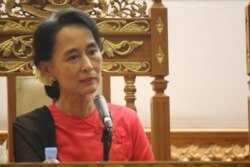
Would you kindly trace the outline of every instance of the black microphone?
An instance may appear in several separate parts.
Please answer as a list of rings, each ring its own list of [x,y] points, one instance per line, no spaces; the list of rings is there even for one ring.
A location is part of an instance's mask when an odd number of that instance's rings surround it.
[[[112,120],[110,112],[107,106],[107,103],[104,97],[105,96],[100,95],[96,95],[95,100],[94,98],[94,102],[96,106],[99,113],[99,115],[104,124],[105,127],[109,130],[111,130],[113,125],[112,124]]]

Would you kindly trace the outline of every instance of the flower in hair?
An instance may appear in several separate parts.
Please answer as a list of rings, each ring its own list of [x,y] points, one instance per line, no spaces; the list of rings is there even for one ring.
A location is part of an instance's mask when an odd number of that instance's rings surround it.
[[[53,82],[53,80],[49,78],[49,77],[44,75],[39,69],[38,70],[34,64],[33,67],[32,65],[33,71],[32,72],[36,79],[37,79],[42,83],[45,85],[51,86]]]

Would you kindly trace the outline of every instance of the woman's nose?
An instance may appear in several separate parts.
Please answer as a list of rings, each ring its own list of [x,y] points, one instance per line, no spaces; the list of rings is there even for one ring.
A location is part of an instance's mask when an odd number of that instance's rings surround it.
[[[81,71],[85,72],[89,72],[93,70],[93,66],[91,61],[87,56],[83,56],[82,58],[81,65]]]

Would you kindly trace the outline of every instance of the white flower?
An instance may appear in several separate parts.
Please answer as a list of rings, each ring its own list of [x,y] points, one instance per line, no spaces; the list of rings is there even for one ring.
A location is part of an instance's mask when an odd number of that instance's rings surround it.
[[[45,85],[51,86],[53,82],[53,80],[49,78],[49,77],[44,75],[39,69],[38,70],[34,64],[33,67],[32,65],[33,71],[32,72],[35,77],[42,83]]]

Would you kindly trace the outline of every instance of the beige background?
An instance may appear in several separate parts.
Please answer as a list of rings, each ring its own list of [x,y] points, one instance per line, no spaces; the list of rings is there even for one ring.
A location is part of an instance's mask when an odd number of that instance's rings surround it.
[[[247,99],[249,92],[247,82],[249,78],[246,73],[246,57],[245,52],[246,48],[245,35],[245,8],[250,1],[244,0],[171,0],[163,1],[168,10],[169,26],[169,67],[170,74],[166,78],[169,82],[166,94],[170,96],[171,128],[246,128],[247,128]],[[18,104],[18,110],[28,111],[34,107],[39,106],[50,101],[44,95],[42,86],[33,78],[29,78],[24,81],[23,78],[19,78],[18,83],[22,83],[17,87],[21,98],[25,99],[25,102]],[[152,78],[137,78],[137,94],[138,98],[136,102],[138,113],[143,123],[144,127],[150,127],[150,115],[149,111],[150,105],[149,97],[153,95],[150,83]],[[5,78],[0,77],[0,130],[7,130],[7,111],[6,82]],[[123,79],[118,77],[112,79],[112,103],[124,104],[123,95]],[[37,94],[37,83],[40,86]],[[146,1],[150,5],[152,1]],[[22,85],[23,81],[25,82],[25,86]],[[42,97],[48,100],[43,101]]]

